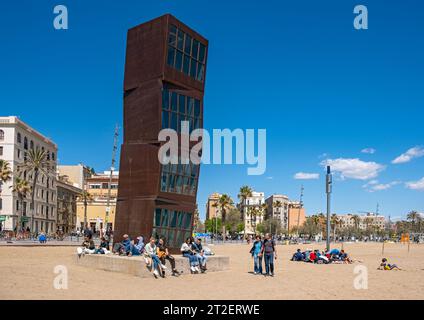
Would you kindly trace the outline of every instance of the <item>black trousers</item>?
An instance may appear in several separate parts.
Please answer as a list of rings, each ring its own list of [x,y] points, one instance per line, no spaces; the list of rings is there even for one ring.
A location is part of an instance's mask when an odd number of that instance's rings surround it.
[[[162,256],[161,260],[160,258],[161,263],[165,265],[166,260],[168,260],[170,262],[172,270],[175,270],[175,258],[173,256],[169,255],[164,255],[166,256]]]

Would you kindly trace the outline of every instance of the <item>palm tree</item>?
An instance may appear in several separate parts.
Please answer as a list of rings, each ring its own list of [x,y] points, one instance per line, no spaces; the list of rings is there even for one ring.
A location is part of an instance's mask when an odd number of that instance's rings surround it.
[[[2,188],[2,184],[5,183],[6,183],[12,179],[12,171],[10,168],[9,162],[4,160],[0,159],[0,194],[1,196]]]
[[[84,190],[83,190],[81,194],[77,198],[81,201],[83,201],[84,209],[84,228],[88,227],[87,226],[87,208],[89,200],[91,202],[94,198],[88,191]]]
[[[278,209],[282,208],[282,204],[283,205],[281,201],[278,200],[273,203],[273,207]],[[280,210],[276,210],[280,213],[281,216],[281,214]]]
[[[217,201],[214,205],[214,206],[218,208],[221,213],[222,226],[222,230],[223,240],[225,240],[226,230],[225,231],[226,214],[227,210],[233,205],[233,201],[229,195],[225,194],[222,194]]]
[[[16,176],[14,185],[12,187],[12,191],[18,194],[18,200],[20,205],[21,217],[23,216],[23,206],[24,208],[23,202],[29,192],[31,192],[31,188],[28,181],[25,180],[19,177],[17,177]],[[18,215],[16,225],[16,234],[18,233],[19,225],[19,213]]]
[[[357,232],[359,229],[360,217],[357,215],[353,215],[351,218],[351,219],[354,223],[354,225]]]
[[[420,223],[421,218],[417,211],[413,210],[407,214],[407,220],[411,222],[412,231],[416,231],[416,225]]]
[[[252,196],[252,190],[249,186],[245,185],[241,187],[240,188],[238,196],[238,197],[242,205],[241,212],[242,219],[244,226],[244,238],[246,238],[246,233],[245,218],[244,216],[245,212],[246,200],[247,198]]]
[[[336,237],[336,228],[339,224],[340,226],[341,221],[338,217],[337,214],[332,214],[331,217],[330,222],[333,229],[333,241],[335,241]]]
[[[19,165],[18,170],[20,172],[26,171],[27,173],[32,175],[32,179],[31,202],[32,211],[31,224],[31,232],[33,231],[34,219],[36,209],[35,206],[35,196],[37,184],[38,177],[41,175],[48,177],[49,173],[52,173],[53,169],[51,165],[51,161],[47,159],[47,152],[44,150],[36,149],[32,149],[28,151],[26,159],[22,165]],[[46,217],[46,224],[47,222],[47,215]]]
[[[265,216],[267,208],[268,208],[268,205],[266,203],[262,203],[259,208],[260,224],[262,221],[264,216]]]
[[[1,185],[4,183],[8,182],[12,177],[12,171],[10,168],[9,162],[4,160],[0,159],[0,194],[1,192]]]
[[[4,160],[0,159],[0,199],[1,201],[1,197],[2,187],[3,183],[6,183],[12,179],[12,172],[10,168],[9,162]]]
[[[255,235],[256,233],[256,218],[258,214],[259,216],[259,209],[256,207],[251,207],[248,209],[248,213],[250,218],[251,226],[253,225],[254,231]]]

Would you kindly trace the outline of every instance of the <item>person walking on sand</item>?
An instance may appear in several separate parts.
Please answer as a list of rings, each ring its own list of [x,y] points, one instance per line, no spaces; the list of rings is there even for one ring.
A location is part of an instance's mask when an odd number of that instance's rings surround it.
[[[257,235],[250,252],[254,260],[254,274],[256,275],[258,274],[262,275],[262,249],[262,243],[261,236]]]
[[[265,239],[262,246],[261,252],[264,257],[265,263],[265,272],[266,270],[265,276],[269,276],[273,277],[274,275],[274,259],[277,259],[277,254],[274,240],[272,240],[271,236],[268,232],[265,236]]]

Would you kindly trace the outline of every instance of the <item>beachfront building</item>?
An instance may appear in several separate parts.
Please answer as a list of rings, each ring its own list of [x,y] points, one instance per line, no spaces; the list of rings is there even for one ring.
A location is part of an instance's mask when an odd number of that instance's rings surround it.
[[[265,200],[266,206],[266,218],[278,219],[281,223],[282,229],[286,230],[288,229],[289,207],[290,202],[289,198],[285,195],[279,194],[274,194],[269,197]]]
[[[282,229],[290,231],[303,225],[306,220],[305,213],[305,208],[297,201],[292,201],[285,195],[278,194],[274,194],[265,200],[267,213],[266,217],[280,220]]]
[[[119,175],[119,171],[113,171],[111,185],[110,182],[110,171],[105,171],[102,173],[96,173],[85,179],[85,189],[91,196],[93,198],[87,201],[87,217],[86,217],[88,226],[94,231],[98,231],[105,227],[106,216],[108,212],[107,223],[107,229],[114,228],[115,222],[116,202],[118,190]],[[77,204],[77,220],[76,224],[78,229],[83,230],[85,218],[85,208],[83,199],[79,197]],[[108,207],[109,186],[110,183],[110,193],[109,205]]]
[[[59,176],[66,176],[67,181],[70,183],[74,186],[80,189],[83,189],[86,183],[86,180],[91,177],[94,173],[93,169],[92,169],[85,165],[80,163],[81,164],[73,165],[58,165],[58,172]]]
[[[239,210],[242,214],[243,220],[244,218],[245,232],[247,234],[255,234],[256,226],[261,223],[264,219],[266,214],[265,203],[265,197],[264,192],[260,192],[252,191],[252,197],[247,197],[245,202],[240,202],[237,206]]]
[[[369,212],[364,215],[355,214],[349,213],[351,214],[337,215],[340,222],[340,226],[342,229],[349,228],[357,228],[361,230],[365,230],[370,227],[382,230],[386,227],[386,220],[384,216]]]
[[[222,195],[216,192],[209,195],[209,196],[207,200],[206,209],[206,220],[212,219],[218,216],[219,218],[220,216],[219,208],[215,207],[218,201],[221,196]]]
[[[65,234],[68,234],[72,232],[76,231],[77,215],[77,201],[82,192],[82,190],[71,182],[67,176],[58,176],[56,181],[57,187],[57,230]]]
[[[0,159],[8,161],[12,172],[13,179],[2,186],[0,208],[0,218],[3,230],[10,230],[28,228],[32,231],[38,232],[42,230],[47,233],[56,232],[57,191],[56,182],[57,145],[51,140],[37,131],[15,116],[9,116],[7,117],[0,117]],[[18,173],[18,166],[23,164],[27,157],[29,150],[42,150],[46,152],[46,158],[49,162],[49,169],[47,174],[40,174],[37,180],[34,192],[34,206],[31,202],[31,194],[27,194],[25,198],[21,200],[16,192],[12,191],[15,178],[20,175],[21,178],[27,180],[32,187],[33,181],[33,173],[25,171]]]
[[[182,121],[189,122],[189,131],[203,127],[203,101],[207,61],[208,41],[198,33],[171,15],[167,14],[128,30],[124,79],[124,140],[121,148],[120,167],[120,177],[114,238],[120,240],[123,234],[128,234],[132,239],[142,234],[165,238],[172,251],[178,252],[183,240],[192,234],[193,216],[195,209],[200,165],[174,155],[173,163],[168,163],[169,158],[166,153],[159,162],[157,154],[166,141],[160,141],[158,137],[161,129],[172,129],[179,136],[182,130]],[[178,156],[184,147],[178,144]],[[192,147],[196,142],[190,142]],[[190,145],[185,147],[190,150]]]
[[[288,205],[288,220],[287,229],[290,233],[293,229],[297,229],[300,227],[305,223],[306,219],[306,214],[304,206],[303,208],[303,204],[298,201],[290,201]]]

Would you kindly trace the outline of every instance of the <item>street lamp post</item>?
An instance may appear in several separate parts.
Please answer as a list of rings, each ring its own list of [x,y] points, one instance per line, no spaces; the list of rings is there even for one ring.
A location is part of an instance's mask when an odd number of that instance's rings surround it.
[[[326,244],[326,248],[328,252],[330,249],[330,235],[331,231],[330,220],[330,203],[332,188],[332,178],[330,166],[327,166],[326,183],[327,204],[327,220],[326,227],[327,231]]]

